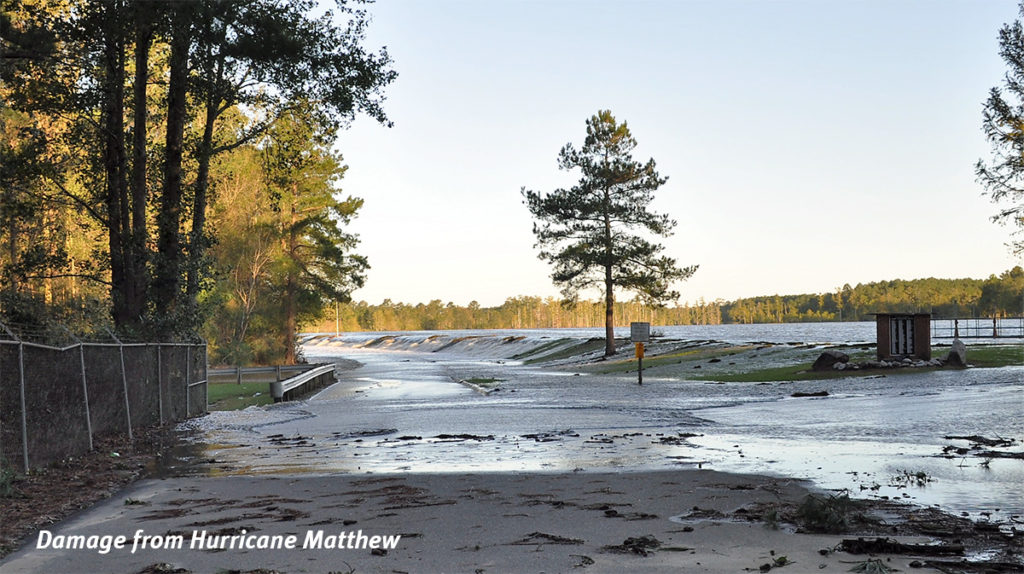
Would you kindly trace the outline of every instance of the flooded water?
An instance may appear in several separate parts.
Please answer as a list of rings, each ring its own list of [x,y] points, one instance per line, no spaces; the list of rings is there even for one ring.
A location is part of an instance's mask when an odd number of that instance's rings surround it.
[[[965,441],[943,437],[981,435],[1024,441],[1024,367],[956,370],[792,383],[725,383],[691,380],[679,375],[645,376],[644,386],[636,385],[635,374],[596,375],[573,372],[572,367],[530,366],[511,359],[524,351],[575,344],[600,333],[595,330],[358,334],[314,341],[303,350],[311,362],[353,358],[362,366],[341,372],[339,383],[306,400],[236,412],[219,412],[190,423],[202,430],[212,473],[391,473],[396,472],[645,470],[690,466],[807,478],[822,488],[848,488],[854,496],[904,498],[976,517],[1024,515],[1024,460],[942,455],[944,446],[968,446]],[[654,328],[668,339],[782,343],[864,342],[873,339],[874,323]],[[793,393],[828,390],[829,397],[791,398]],[[476,388],[458,381],[477,381]]]

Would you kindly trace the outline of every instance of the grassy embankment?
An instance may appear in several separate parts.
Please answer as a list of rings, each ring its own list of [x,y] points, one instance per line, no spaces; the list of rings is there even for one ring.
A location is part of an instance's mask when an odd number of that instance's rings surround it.
[[[250,406],[271,404],[273,400],[269,391],[269,385],[267,381],[260,382],[244,382],[238,385],[236,382],[212,383],[208,385],[208,410],[214,411],[219,410],[239,410]]]
[[[679,377],[692,380],[726,382],[774,382],[833,379],[845,377],[859,377],[883,374],[896,375],[933,370],[938,368],[892,369],[869,369],[817,372],[811,371],[812,364],[821,352],[821,348],[795,347],[780,345],[744,345],[740,346],[712,345],[693,348],[682,347],[645,358],[643,363],[645,372],[655,376],[659,375]],[[1024,364],[1024,347],[1017,345],[985,345],[968,347],[968,362],[975,367],[990,368]],[[598,362],[576,367],[581,370],[597,374],[608,374],[636,372],[638,362],[633,358]],[[874,344],[835,348],[849,355],[851,362],[857,363],[876,359]],[[933,347],[932,357],[944,357],[948,352],[948,346]]]
[[[514,360],[521,360],[526,364],[535,364],[570,358],[604,349],[605,343],[604,339],[594,338],[574,344],[571,339],[562,338],[554,340],[531,350],[509,357]]]
[[[768,368],[720,376],[696,377],[700,380],[713,380],[725,382],[773,382],[834,379],[848,377],[869,376],[883,374],[888,376],[924,372],[938,370],[942,367],[887,369],[870,369],[816,372],[810,370],[814,360],[812,360],[789,366]],[[967,356],[969,364],[977,368],[994,368],[1015,365],[1024,365],[1024,346],[977,346],[968,348]],[[875,359],[873,350],[867,357],[862,353],[850,353],[852,363]],[[948,347],[932,347],[932,357],[944,357],[948,352]]]

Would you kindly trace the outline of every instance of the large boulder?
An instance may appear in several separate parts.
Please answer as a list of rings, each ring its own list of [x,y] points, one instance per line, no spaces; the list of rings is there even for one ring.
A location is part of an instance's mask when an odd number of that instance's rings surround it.
[[[965,344],[959,339],[955,339],[952,344],[949,352],[945,360],[947,366],[963,368],[967,366],[967,352]]]
[[[842,352],[830,349],[825,351],[817,358],[812,367],[812,371],[829,371],[834,370],[836,364],[840,363],[844,364],[849,361],[849,356]]]

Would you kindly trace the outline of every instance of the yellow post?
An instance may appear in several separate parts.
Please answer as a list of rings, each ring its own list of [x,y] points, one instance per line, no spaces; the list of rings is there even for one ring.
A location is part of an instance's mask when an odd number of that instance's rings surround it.
[[[638,361],[638,385],[642,385],[642,360],[644,356],[644,343],[638,341],[635,345],[635,349],[636,357]]]

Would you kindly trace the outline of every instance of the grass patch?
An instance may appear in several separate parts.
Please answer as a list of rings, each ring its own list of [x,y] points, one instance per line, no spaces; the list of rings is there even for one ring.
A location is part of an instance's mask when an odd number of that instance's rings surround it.
[[[811,370],[813,359],[817,357],[817,352],[807,355],[807,362],[800,362],[789,365],[763,368],[748,371],[708,373],[693,376],[692,380],[723,382],[780,382],[835,379],[849,377],[861,377],[877,375],[896,376],[904,374],[922,373],[937,370],[938,367],[882,369],[866,369],[816,372]],[[1024,347],[1011,345],[986,345],[969,347],[967,351],[968,363],[978,368],[993,368],[1024,364]],[[841,349],[849,354],[851,363],[860,363],[877,359],[874,350]],[[949,347],[932,347],[932,357],[944,359],[949,351]],[[645,359],[645,368],[649,362]]]
[[[667,365],[681,364],[685,362],[699,362],[728,356],[753,349],[753,346],[745,346],[725,347],[718,346],[714,347],[683,347],[658,355],[650,355],[644,358],[644,370]],[[602,374],[623,373],[637,370],[637,358],[632,357],[607,362],[588,365],[587,370],[594,373]]]
[[[1019,366],[1024,365],[1024,346],[1016,345],[985,345],[983,346],[968,346],[967,351],[968,363],[977,367],[991,368],[1009,366]],[[948,352],[948,348],[933,349],[933,356],[944,358]]]
[[[208,410],[240,410],[250,406],[271,404],[273,399],[269,391],[269,384],[265,382],[253,382],[240,384],[230,383],[214,383],[208,385]]]
[[[766,368],[743,372],[723,373],[711,373],[693,376],[692,380],[723,382],[780,382],[829,379],[859,374],[864,371],[848,372],[811,372],[811,362],[792,365]]]

